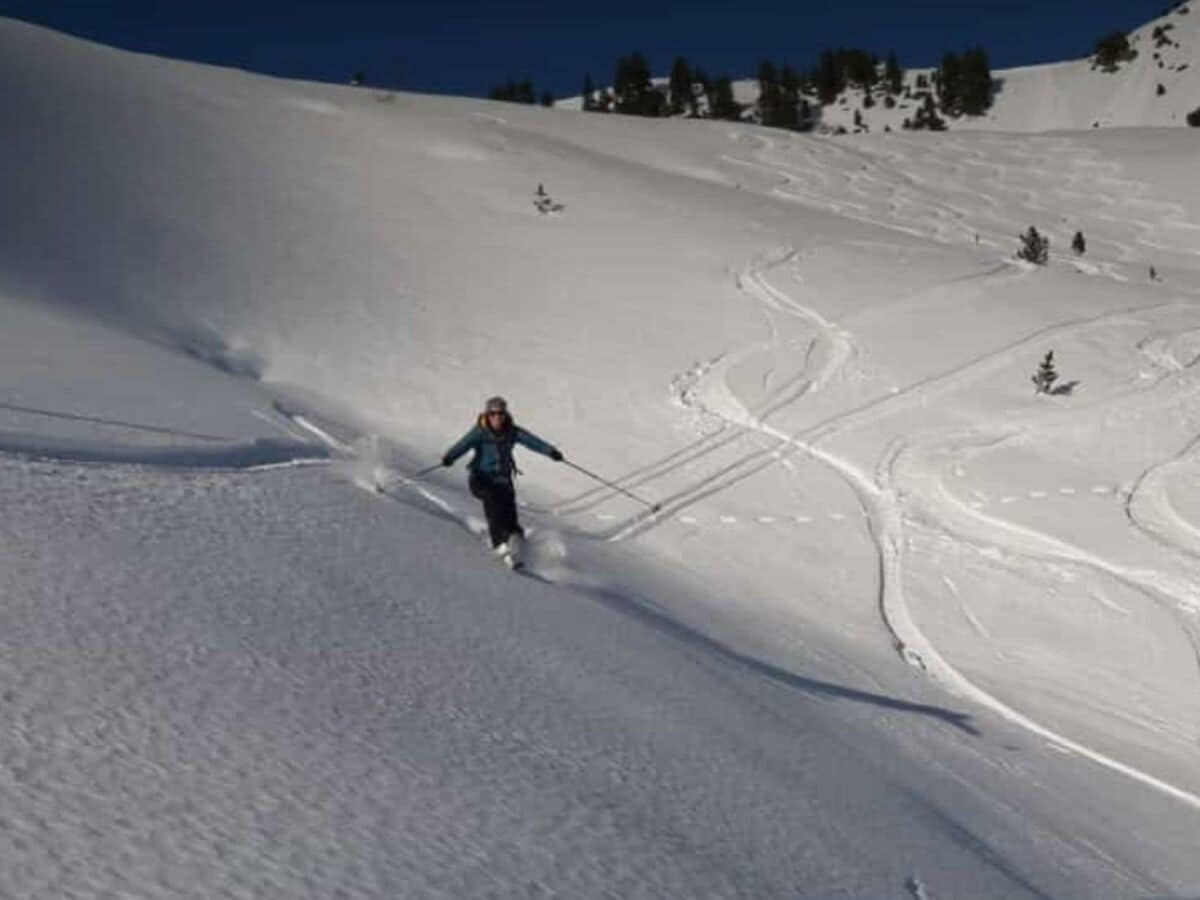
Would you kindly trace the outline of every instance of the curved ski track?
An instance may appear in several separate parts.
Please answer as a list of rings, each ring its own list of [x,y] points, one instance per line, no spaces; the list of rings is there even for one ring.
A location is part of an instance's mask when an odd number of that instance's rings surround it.
[[[726,428],[760,433],[769,443],[665,499],[661,512],[632,519],[608,538],[613,541],[625,540],[659,523],[667,516],[734,485],[795,453],[803,453],[832,470],[857,496],[878,555],[880,614],[902,659],[928,673],[953,692],[975,702],[1053,744],[1200,810],[1200,797],[1048,728],[973,683],[942,656],[912,618],[903,589],[905,525],[900,488],[895,483],[896,461],[910,448],[900,444],[888,448],[873,477],[850,461],[817,445],[835,434],[886,417],[918,399],[954,390],[991,370],[1010,364],[1015,355],[1050,337],[1146,311],[1175,307],[1175,303],[1116,311],[1047,327],[975,360],[832,417],[800,434],[790,435],[766,422],[771,414],[829,383],[858,352],[851,335],[767,282],[767,272],[796,258],[794,249],[748,266],[739,278],[739,287],[773,310],[802,318],[819,329],[827,360],[819,370],[796,377],[787,396],[757,412],[743,407],[723,382],[731,364],[774,347],[754,344],[701,371],[700,380],[721,379],[718,387],[701,386],[689,392],[689,402],[707,417],[721,421]],[[1148,581],[1143,572],[1128,570],[1050,537],[963,507],[964,511],[989,524],[998,544],[1021,544],[1016,535],[1035,546],[1011,548],[1015,554],[1067,559],[1100,569],[1144,591],[1181,601],[1182,585]],[[998,436],[976,431],[971,439],[994,442]],[[950,526],[942,526],[953,539],[970,542]],[[932,447],[942,448],[955,438],[943,436]]]

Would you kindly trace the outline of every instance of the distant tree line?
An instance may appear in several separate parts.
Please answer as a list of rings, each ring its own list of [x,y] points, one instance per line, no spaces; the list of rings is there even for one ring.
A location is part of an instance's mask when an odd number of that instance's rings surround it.
[[[537,103],[548,107],[554,105],[554,95],[548,91],[544,91],[538,96],[530,79],[526,78],[519,80],[509,79],[502,84],[492,87],[489,93],[489,99],[499,101],[528,104],[533,105]]]
[[[610,87],[598,87],[590,73],[584,76],[582,87],[583,111],[654,117],[682,117],[739,120],[748,115],[764,126],[801,131],[813,128],[821,118],[820,108],[837,102],[849,87],[862,91],[862,107],[868,109],[880,102],[893,109],[901,97],[918,102],[915,114],[904,122],[906,128],[939,130],[946,126],[941,116],[980,116],[992,105],[993,83],[987,53],[981,48],[946,54],[932,76],[918,75],[915,90],[905,82],[905,74],[894,51],[884,59],[858,48],[839,48],[822,51],[815,65],[805,72],[767,59],[758,64],[758,102],[744,106],[735,100],[732,80],[726,73],[714,78],[682,56],[676,57],[665,82],[655,82],[646,56],[636,51],[618,58]],[[532,104],[538,101],[531,81],[509,81],[491,90],[491,99]],[[541,103],[553,103],[553,98],[543,94]]]

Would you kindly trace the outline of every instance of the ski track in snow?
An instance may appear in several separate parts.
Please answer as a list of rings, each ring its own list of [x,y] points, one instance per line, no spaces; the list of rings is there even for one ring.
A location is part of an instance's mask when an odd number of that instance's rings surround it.
[[[855,146],[831,141],[809,142],[801,162],[781,157],[795,146],[764,137],[758,141],[755,160],[726,154],[722,161],[735,167],[759,171],[776,180],[772,195],[830,211],[843,217],[943,243],[973,243],[993,248],[1006,248],[1032,222],[1044,223],[1087,211],[1086,219],[1104,224],[1088,236],[1094,251],[1114,254],[1119,265],[1140,267],[1149,255],[1200,256],[1193,237],[1200,226],[1189,220],[1186,208],[1172,201],[1148,199],[1149,184],[1119,176],[1120,164],[1099,158],[1099,152],[1064,137],[1036,139],[1038,153],[1027,149],[1030,138],[990,135],[988,151],[968,147],[951,138],[932,145],[893,133],[887,143]],[[1052,248],[1052,259],[1079,265],[1080,271],[1124,282],[1130,278],[1110,261],[1087,263]],[[961,172],[966,166],[973,169],[970,180],[948,177],[946,172]],[[1155,222],[1129,214],[1134,208],[1156,216]],[[1046,181],[1044,190],[1028,187],[1030,177]],[[1053,209],[1038,199],[1044,194],[1058,198]],[[886,177],[879,177],[881,159],[891,167]],[[1119,217],[1098,208],[1121,207]],[[946,196],[962,195],[962,202],[950,202]],[[1182,233],[1188,240],[1169,237]]]
[[[700,374],[701,381],[720,379],[718,387],[699,386],[690,392],[691,402],[705,414],[736,428],[757,431],[776,443],[748,455],[692,488],[666,499],[661,513],[636,517],[608,539],[624,540],[679,514],[680,510],[722,491],[784,458],[791,449],[825,464],[851,488],[861,503],[867,526],[879,556],[879,609],[901,658],[924,671],[954,693],[971,700],[1061,748],[1200,810],[1199,796],[1050,729],[973,683],[942,656],[913,620],[903,590],[904,515],[893,476],[897,460],[907,448],[903,443],[890,446],[876,469],[876,480],[847,460],[820,447],[817,443],[847,429],[876,421],[917,398],[954,390],[989,370],[1010,362],[1013,354],[1047,338],[1127,316],[1131,311],[1148,312],[1144,306],[1056,324],[982,357],[831,418],[798,436],[788,435],[743,407],[724,383],[727,366],[710,366]],[[807,377],[806,385],[793,399],[803,397],[813,385],[825,384],[854,355],[852,338],[814,313],[802,313],[800,305],[766,282],[766,271],[795,257],[791,250],[763,264],[752,265],[739,279],[739,285],[773,309],[785,309],[818,325],[825,345],[838,349],[828,353],[826,368]],[[966,512],[991,525],[991,535],[1003,544],[1012,534],[1031,539],[1055,557],[1072,560],[1106,571],[1128,584],[1177,597],[1182,585],[1165,585],[1085,552],[964,505]],[[963,539],[952,527],[946,532],[957,541]],[[736,358],[763,350],[758,344]],[[1169,303],[1156,308],[1170,308],[1177,304]]]

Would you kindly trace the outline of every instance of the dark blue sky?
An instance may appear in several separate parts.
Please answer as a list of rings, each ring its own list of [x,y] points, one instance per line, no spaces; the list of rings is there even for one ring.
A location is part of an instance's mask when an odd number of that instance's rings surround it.
[[[694,0],[688,3],[618,0],[560,3],[411,0],[240,0],[108,0],[0,0],[0,13],[125,48],[287,76],[343,82],[356,70],[366,70],[370,82],[429,92],[480,95],[507,77],[532,77],[538,90],[548,88],[560,96],[577,93],[585,71],[607,84],[617,56],[637,48],[647,55],[655,71],[665,74],[676,53],[716,74],[751,77],[762,57],[808,69],[823,46],[858,46],[882,53],[895,48],[903,65],[933,65],[943,52],[979,43],[989,51],[995,68],[1087,55],[1098,36],[1115,29],[1128,30],[1159,14],[1170,0],[868,0],[814,3],[807,0]]]

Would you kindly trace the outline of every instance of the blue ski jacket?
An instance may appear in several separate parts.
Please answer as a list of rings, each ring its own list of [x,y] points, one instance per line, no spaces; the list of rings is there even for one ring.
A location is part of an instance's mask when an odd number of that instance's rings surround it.
[[[485,477],[493,481],[510,481],[517,468],[513,459],[514,444],[520,444],[538,453],[558,461],[563,458],[561,452],[552,445],[527,430],[515,425],[511,417],[507,416],[501,429],[495,431],[487,425],[485,416],[480,416],[475,425],[445,453],[442,460],[443,465],[450,466],[470,449],[475,453],[467,465],[471,473]]]

